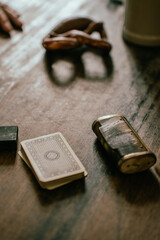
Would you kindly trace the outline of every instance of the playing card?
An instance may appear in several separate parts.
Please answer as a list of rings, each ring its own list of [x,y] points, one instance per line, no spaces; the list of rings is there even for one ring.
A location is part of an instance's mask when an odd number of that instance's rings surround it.
[[[45,184],[44,184],[40,182],[39,181],[38,177],[37,180],[41,186],[43,188],[47,188],[48,190],[52,190],[59,187],[64,185],[68,183],[73,181],[74,180],[66,181],[63,179],[62,178],[60,183],[58,183],[55,181],[49,182]],[[36,177],[35,173],[27,158],[27,157],[23,151],[18,151],[19,156],[20,156],[32,171],[34,173],[35,177]]]
[[[71,148],[61,133],[56,133],[28,140],[21,142],[21,150],[20,155],[23,159],[33,171],[37,179],[42,185],[40,186],[49,188],[49,185],[53,190],[53,185],[61,185],[79,178],[83,177],[87,175],[87,173],[84,167]],[[62,183],[63,180],[63,184]]]

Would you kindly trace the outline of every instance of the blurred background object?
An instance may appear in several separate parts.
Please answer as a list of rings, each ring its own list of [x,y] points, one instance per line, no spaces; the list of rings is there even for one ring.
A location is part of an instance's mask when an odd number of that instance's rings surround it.
[[[148,46],[159,46],[160,44],[160,25],[159,27],[160,19],[160,1],[158,0],[126,0],[125,19],[123,30],[123,36],[125,40],[132,42],[136,44]]]
[[[20,14],[11,8],[6,4],[4,4],[0,3],[0,29],[7,33],[10,33],[12,31],[13,27],[16,29],[22,30],[22,25],[23,25],[19,18],[20,18]]]

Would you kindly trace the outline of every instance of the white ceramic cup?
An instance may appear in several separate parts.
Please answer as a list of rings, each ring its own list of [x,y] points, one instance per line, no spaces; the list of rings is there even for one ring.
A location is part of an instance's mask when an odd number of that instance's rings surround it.
[[[123,29],[123,36],[126,40],[136,44],[148,46],[160,46],[160,0],[126,0],[125,7],[125,19]]]

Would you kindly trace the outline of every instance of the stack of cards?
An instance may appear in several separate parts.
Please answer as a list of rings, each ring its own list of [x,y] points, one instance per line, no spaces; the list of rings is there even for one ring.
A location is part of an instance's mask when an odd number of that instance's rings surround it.
[[[70,182],[81,178],[87,176],[87,173],[84,167],[71,148],[61,133],[57,132],[57,133],[47,135],[27,140],[21,142],[21,150],[18,152],[21,157],[31,169],[39,183],[41,187],[51,190]]]

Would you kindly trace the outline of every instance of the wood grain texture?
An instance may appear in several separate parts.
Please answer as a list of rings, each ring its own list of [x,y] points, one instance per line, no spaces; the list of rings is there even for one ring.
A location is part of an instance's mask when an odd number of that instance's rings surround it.
[[[63,0],[47,1],[42,0],[24,1],[19,0],[10,2],[6,0],[8,4],[21,13],[24,24],[23,32],[13,31],[10,39],[0,32],[0,108],[1,114],[0,125],[19,125],[19,142],[26,139],[60,131],[65,137],[88,171],[88,177],[83,181],[79,180],[53,191],[42,190],[39,186],[30,170],[14,152],[0,152],[0,239],[5,240],[29,239],[80,240],[96,239],[101,240],[139,240],[143,239],[150,240],[159,240],[160,232],[160,225],[159,221],[160,211],[159,205],[160,199],[160,178],[155,169],[160,169],[160,153],[159,149],[160,141],[160,48],[145,48],[132,45],[122,41],[122,29],[124,18],[124,5],[117,5],[108,0],[94,1],[90,0],[68,1]],[[116,113],[120,113],[126,117],[141,137],[157,156],[158,161],[156,166],[149,171],[129,176],[123,175],[112,168],[110,162],[91,129],[92,123],[98,117]],[[41,44],[43,37],[60,21],[65,18],[79,16],[91,17],[97,21],[103,21],[108,35],[108,39],[112,44],[113,48],[109,56],[104,52],[87,48],[77,49],[73,51],[61,51],[54,54],[47,54]]]

